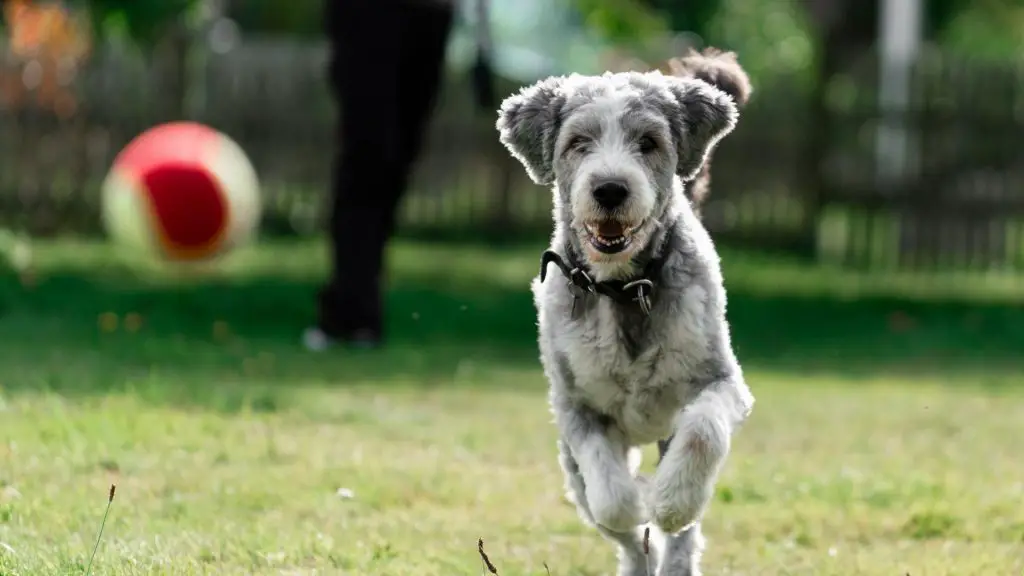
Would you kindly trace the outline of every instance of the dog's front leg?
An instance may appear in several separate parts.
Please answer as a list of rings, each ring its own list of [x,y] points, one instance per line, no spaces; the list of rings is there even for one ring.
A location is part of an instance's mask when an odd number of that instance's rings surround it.
[[[568,487],[572,490],[579,510],[584,519],[614,533],[629,533],[647,521],[647,513],[637,484],[629,472],[627,458],[628,446],[623,435],[614,425],[610,425],[593,410],[568,398],[563,398],[553,403],[556,423],[559,427],[561,438],[559,445],[561,453],[560,461],[567,476]]]
[[[565,474],[567,487],[581,517],[587,522],[595,525],[600,533],[607,539],[618,545],[618,576],[653,576],[654,568],[657,564],[657,554],[656,549],[645,554],[642,537],[642,528],[638,527],[624,532],[614,531],[597,524],[589,507],[586,497],[586,484],[580,472],[579,466],[565,441],[558,440],[559,462]]]
[[[752,408],[754,399],[737,369],[728,371],[727,376],[711,382],[680,412],[675,421],[673,436],[652,479],[651,499],[653,508],[652,513],[654,523],[667,534],[671,535],[699,521],[712,496],[717,476],[729,452],[733,432],[746,418]]]

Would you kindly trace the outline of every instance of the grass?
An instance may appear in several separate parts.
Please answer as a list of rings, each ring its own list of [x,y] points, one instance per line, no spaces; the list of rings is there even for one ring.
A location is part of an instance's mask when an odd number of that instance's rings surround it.
[[[496,249],[399,244],[393,249],[388,350],[309,355],[295,344],[311,314],[323,248],[314,244],[265,244],[208,273],[178,274],[138,266],[100,245],[60,242],[35,246],[0,281],[0,575],[85,574],[112,483],[118,488],[92,568],[92,574],[262,574],[483,575],[476,547],[480,537],[501,575],[545,575],[604,575],[613,573],[613,549],[580,523],[562,496],[543,378],[538,370],[528,281],[540,253],[535,247]],[[871,277],[774,258],[728,253],[724,257],[734,335],[758,403],[753,417],[736,439],[707,523],[706,574],[998,576],[1024,574],[1024,464],[1019,443],[1024,397],[1018,354],[1024,345],[1020,279],[1005,277]]]

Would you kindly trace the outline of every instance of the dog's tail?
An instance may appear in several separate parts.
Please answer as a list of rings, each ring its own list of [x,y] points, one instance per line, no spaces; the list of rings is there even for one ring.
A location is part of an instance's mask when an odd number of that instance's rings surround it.
[[[749,77],[738,61],[737,55],[733,52],[722,51],[711,46],[701,52],[691,49],[685,55],[671,59],[667,63],[668,73],[680,77],[694,77],[715,86],[732,97],[738,108],[742,109],[748,102],[753,89]],[[713,150],[710,150],[703,166],[696,178],[689,184],[687,192],[695,211],[699,213],[699,209],[710,192],[711,178],[710,174]]]

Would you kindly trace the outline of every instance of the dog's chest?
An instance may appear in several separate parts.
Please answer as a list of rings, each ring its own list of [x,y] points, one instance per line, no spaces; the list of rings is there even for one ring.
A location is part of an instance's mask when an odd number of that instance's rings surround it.
[[[671,318],[646,318],[637,313],[625,313],[609,300],[601,298],[589,304],[584,314],[568,326],[560,343],[574,375],[576,391],[587,404],[613,418],[635,444],[648,443],[669,436],[673,419],[687,395],[692,368],[704,349],[701,335],[691,330],[679,330]]]

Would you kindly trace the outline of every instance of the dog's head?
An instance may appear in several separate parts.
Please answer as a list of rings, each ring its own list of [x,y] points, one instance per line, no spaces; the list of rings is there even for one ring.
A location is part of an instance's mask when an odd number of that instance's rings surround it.
[[[644,73],[628,72],[598,76],[551,77],[526,88],[503,101],[497,123],[501,141],[524,166],[532,179],[540,185],[557,185],[556,217],[576,249],[592,264],[626,264],[653,238],[666,211],[680,199],[678,180],[689,181],[698,173],[709,149],[735,126],[738,110],[730,95],[699,79],[668,76],[656,71]]]

